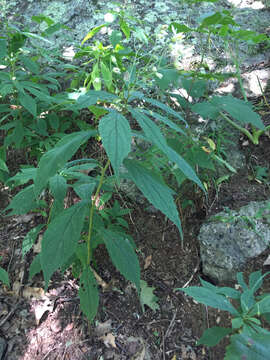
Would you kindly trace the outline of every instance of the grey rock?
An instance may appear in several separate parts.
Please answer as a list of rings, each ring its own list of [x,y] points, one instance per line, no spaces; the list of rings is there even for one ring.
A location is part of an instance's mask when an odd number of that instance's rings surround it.
[[[3,360],[6,352],[7,347],[7,343],[5,339],[1,337],[0,338],[0,360]]]
[[[240,271],[248,259],[255,257],[262,253],[270,245],[270,198],[269,200],[260,202],[251,202],[247,205],[239,209],[239,211],[229,210],[219,213],[202,225],[198,238],[200,245],[200,249],[203,271],[204,274],[218,281],[230,281],[235,279],[238,271]]]

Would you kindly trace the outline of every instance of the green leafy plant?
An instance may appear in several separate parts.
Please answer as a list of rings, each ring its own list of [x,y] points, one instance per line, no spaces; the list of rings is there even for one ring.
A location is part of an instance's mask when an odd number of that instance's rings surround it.
[[[173,197],[173,191],[167,186],[158,172],[150,171],[143,163],[132,156],[131,147],[132,137],[141,137],[147,142],[154,144],[170,161],[175,163],[188,178],[193,181],[204,191],[203,185],[190,165],[168,145],[158,125],[135,104],[143,99],[146,103],[158,108],[168,116],[172,116],[183,122],[184,118],[166,105],[139,92],[130,93],[124,103],[128,105],[119,110],[113,109],[113,104],[120,104],[120,98],[104,91],[89,90],[72,97],[67,107],[71,110],[77,111],[100,102],[110,105],[105,109],[107,114],[100,118],[97,130],[75,132],[64,136],[54,148],[42,155],[37,168],[25,169],[21,175],[16,175],[11,181],[29,183],[30,179],[34,183],[27,186],[14,197],[7,209],[12,209],[11,214],[20,214],[45,208],[43,192],[48,188],[54,200],[47,219],[47,227],[42,239],[42,251],[35,259],[30,268],[30,276],[42,270],[47,288],[52,275],[59,267],[63,270],[76,262],[76,273],[80,279],[80,288],[79,293],[82,309],[89,320],[93,320],[98,306],[98,291],[94,274],[90,266],[94,259],[94,250],[100,243],[104,243],[114,264],[125,277],[136,285],[138,291],[140,291],[140,273],[138,260],[134,251],[134,246],[126,232],[126,223],[118,218],[123,214],[116,202],[110,211],[99,210],[99,198],[109,192],[109,197],[114,190],[114,184],[124,177],[134,182],[148,200],[165,214],[178,228],[182,237],[181,225]],[[95,139],[98,134],[108,158],[100,161],[89,158],[70,161],[79,149],[91,139]],[[68,188],[72,188],[80,200],[68,208],[63,207]],[[142,130],[134,132],[131,127],[126,115],[136,121]],[[97,168],[97,176],[88,176],[80,170]],[[175,124],[164,115],[162,119],[165,124],[175,128]],[[108,175],[108,167],[112,167],[113,173]],[[122,172],[123,165],[127,171]]]
[[[18,148],[31,148],[32,155],[39,153],[52,147],[56,141],[60,138],[62,133],[70,126],[67,121],[63,123],[55,110],[61,108],[61,103],[65,101],[59,94],[61,85],[58,80],[65,75],[65,71],[58,72],[44,61],[46,51],[35,45],[37,41],[49,45],[54,44],[47,38],[62,27],[60,25],[54,24],[52,20],[43,16],[38,17],[33,17],[33,20],[38,22],[45,21],[49,27],[40,35],[23,30],[13,24],[3,23],[3,31],[0,37],[0,62],[1,66],[0,81],[0,112],[1,116],[0,125],[0,129],[6,132],[2,149],[7,149],[11,144]],[[47,53],[53,53],[52,48],[51,51],[47,50]]]
[[[265,320],[270,325],[270,294],[256,295],[263,282],[263,278],[270,273],[268,272],[262,275],[261,271],[257,271],[250,274],[248,285],[244,280],[243,273],[237,273],[237,279],[240,286],[239,290],[228,287],[218,287],[201,279],[201,287],[194,286],[194,287],[175,289],[178,291],[182,291],[204,305],[229,312],[232,317],[232,328],[214,327],[207,329],[197,343],[197,345],[203,344],[210,347],[218,344],[225,336],[230,335],[230,345],[227,346],[225,360],[241,359],[265,359],[268,357],[270,336],[270,332],[263,327],[260,318]]]

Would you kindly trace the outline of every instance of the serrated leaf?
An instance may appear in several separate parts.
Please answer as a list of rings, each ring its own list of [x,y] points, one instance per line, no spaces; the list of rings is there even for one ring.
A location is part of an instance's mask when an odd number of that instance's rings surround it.
[[[256,127],[261,130],[266,129],[261,119],[260,115],[252,110],[252,105],[244,101],[230,96],[215,97],[210,101],[215,105],[219,105],[219,109],[228,112],[234,119],[239,121],[244,124],[250,124]]]
[[[76,186],[74,186],[74,190],[81,199],[82,200],[84,200],[90,203],[91,201],[91,196],[96,186],[96,183],[94,182],[95,183],[83,184]]]
[[[122,19],[121,18],[119,22],[120,28],[125,35],[128,40],[130,36],[130,28],[126,22],[126,21]]]
[[[42,242],[41,261],[42,269],[44,276],[46,288],[53,273],[65,263],[75,252],[84,222],[87,208],[88,208],[88,203],[84,201],[81,201],[59,214],[49,225],[43,236]]]
[[[175,290],[177,290],[185,292],[188,295],[192,297],[198,302],[211,307],[230,312],[233,315],[238,316],[239,314],[237,310],[233,307],[229,300],[227,300],[225,296],[217,294],[216,294],[211,290],[207,288],[194,286],[185,289],[181,288]]]
[[[17,215],[21,215],[26,213],[37,208],[39,205],[35,197],[34,190],[34,185],[30,185],[24,189],[19,192],[12,200],[8,206],[5,210],[14,209],[7,215],[12,215],[16,214]]]
[[[97,91],[101,90],[101,85],[100,72],[99,65],[97,62],[93,67],[93,69],[91,73],[91,81],[95,90]]]
[[[160,121],[171,128],[172,129],[186,136],[186,133],[176,124],[172,121],[165,117],[151,110],[142,109],[143,112],[148,115]]]
[[[57,174],[52,177],[51,177],[49,182],[50,188],[50,190],[55,201],[62,202],[64,199],[66,195],[67,187],[67,183],[64,177],[60,175]]]
[[[253,293],[255,293],[262,285],[263,280],[262,282],[263,277],[261,271],[254,271],[256,272],[252,272],[249,277],[249,288],[253,290]]]
[[[102,77],[107,88],[108,89],[110,89],[112,85],[112,73],[103,61],[102,63],[101,61],[100,68],[102,76]]]
[[[8,285],[6,286],[10,287],[9,278],[9,276],[6,270],[1,267],[0,268],[0,281],[4,283],[2,284]]]
[[[254,305],[255,301],[254,294],[252,290],[248,289],[249,290],[245,290],[241,295],[240,299],[241,307],[243,312],[248,312],[250,308]]]
[[[194,182],[205,192],[205,189],[199,178],[197,176],[195,172],[189,164],[176,152],[170,147],[168,145],[165,138],[156,124],[143,113],[137,110],[131,109],[130,111],[139,124],[143,130],[147,138],[154,144],[172,161],[177,164],[179,168],[183,173],[186,177]]]
[[[0,39],[0,59],[2,59],[6,57],[7,55],[7,40],[5,39]]]
[[[249,313],[250,316],[254,316],[256,315],[260,316],[261,314],[268,313],[270,312],[270,294],[266,296],[262,299],[263,300],[258,301],[253,307]]]
[[[38,74],[40,70],[39,67],[38,63],[35,61],[34,61],[28,57],[26,56],[20,56],[20,60],[22,61],[24,65],[27,69],[35,74]]]
[[[0,170],[7,172],[9,172],[9,171],[6,164],[4,160],[0,159]]]
[[[10,183],[14,182],[14,185],[17,186],[22,185],[35,178],[37,169],[35,168],[23,168],[14,176],[8,179],[7,184],[12,184]]]
[[[37,171],[36,177],[34,182],[35,188],[35,194],[38,195],[44,188],[47,184],[48,180],[58,172],[75,153],[81,145],[87,141],[90,137],[96,135],[96,130],[89,130],[91,131],[80,132],[76,132],[65,136],[56,144],[54,148],[50,150],[41,157]]]
[[[213,327],[204,331],[204,332],[201,338],[198,340],[197,345],[202,345],[202,344],[210,347],[215,346],[221,341],[224,337],[232,332],[232,329],[228,328],[220,327]]]
[[[24,257],[28,251],[32,248],[41,229],[45,226],[44,224],[40,224],[34,228],[31,229],[26,235],[23,240],[22,247],[22,257]]]
[[[103,239],[112,261],[115,266],[126,279],[132,282],[136,285],[138,292],[140,292],[140,268],[138,259],[136,254],[132,246],[129,241],[129,240],[117,233],[107,230],[103,231]]]
[[[145,305],[146,305],[152,309],[153,311],[157,311],[160,308],[158,302],[157,304],[158,298],[153,292],[155,289],[154,287],[150,287],[148,286],[146,281],[142,280],[140,282],[141,287],[140,300],[140,302],[144,313],[145,311]]]
[[[253,334],[251,337],[243,333],[232,336],[230,345],[226,349],[226,354],[224,360],[265,360],[269,358],[269,353],[270,335],[263,334]]]
[[[218,118],[219,112],[218,107],[210,102],[202,102],[192,105],[191,106],[191,110],[197,113],[203,117],[205,119],[209,118],[210,119],[214,120]]]
[[[154,99],[148,98],[144,98],[145,101],[159,108],[167,113],[184,122],[186,126],[188,126],[187,122],[184,119],[180,114],[172,109],[168,106]]]
[[[40,259],[41,258],[41,254],[37,254],[39,255],[36,255],[31,264],[29,270],[29,278],[30,280],[37,274],[42,271]]]
[[[88,40],[90,39],[98,32],[104,27],[108,24],[102,24],[98,26],[93,28],[94,29],[90,29],[92,30],[86,35],[81,43],[81,46]]]
[[[33,98],[29,95],[25,93],[25,94],[20,93],[18,97],[18,99],[21,105],[27,110],[35,117],[37,116],[37,105],[35,99]]]
[[[132,140],[131,129],[128,120],[121,114],[116,111],[112,111],[101,119],[99,125],[99,130],[102,140],[103,145],[110,160],[114,169],[115,174],[118,175],[120,167],[124,159],[129,153],[131,149],[131,138]]]
[[[129,174],[136,185],[148,200],[151,203],[158,209],[162,212],[178,227],[181,237],[183,237],[181,226],[181,223],[179,218],[177,209],[172,195],[173,191],[159,180],[153,176],[152,172],[144,167],[134,160],[125,159],[124,164],[127,169]]]
[[[238,283],[242,288],[244,291],[249,289],[248,288],[248,287],[244,279],[243,274],[242,272],[238,272],[237,275],[237,279]]]
[[[99,301],[99,296],[96,281],[92,271],[91,271],[90,267],[86,267],[83,272],[80,279],[79,298],[80,296],[80,306],[83,312],[86,316],[89,321],[92,322],[97,313]]]

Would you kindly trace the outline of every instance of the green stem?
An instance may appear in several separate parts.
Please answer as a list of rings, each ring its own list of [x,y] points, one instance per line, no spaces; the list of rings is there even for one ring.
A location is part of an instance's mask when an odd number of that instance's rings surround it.
[[[99,195],[102,185],[103,184],[106,171],[110,164],[110,160],[108,159],[106,164],[102,170],[100,180],[95,194],[93,199],[92,200],[92,204],[90,209],[89,218],[89,224],[87,242],[88,255],[87,258],[87,264],[90,265],[91,257],[91,240],[93,225],[93,218],[96,201]]]
[[[228,122],[234,127],[238,130],[243,133],[251,140],[253,144],[256,144],[256,141],[250,132],[246,129],[240,126],[235,123],[224,114],[225,113],[219,112],[220,115]]]

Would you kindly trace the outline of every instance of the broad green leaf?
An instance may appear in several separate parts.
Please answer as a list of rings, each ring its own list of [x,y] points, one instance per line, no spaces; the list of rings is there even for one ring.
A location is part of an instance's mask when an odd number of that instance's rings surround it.
[[[108,230],[103,231],[103,239],[112,261],[115,266],[126,279],[134,283],[137,288],[139,294],[140,292],[140,268],[138,259],[136,254],[133,248],[128,239],[118,234]]]
[[[232,336],[230,345],[226,349],[226,354],[224,360],[264,360],[269,359],[269,353],[270,335],[260,334],[253,334],[251,337],[243,333]]]
[[[193,29],[188,27],[185,25],[174,22],[172,22],[169,27],[169,30],[173,32],[180,33],[184,33],[193,31]]]
[[[151,171],[147,169],[134,160],[127,160],[127,158],[124,162],[125,167],[126,167],[131,178],[140,190],[148,200],[151,203],[171,220],[178,228],[182,238],[183,237],[180,220],[179,218],[177,209],[172,195],[173,191],[168,187],[165,184],[161,183],[159,179],[153,175]]]
[[[211,307],[230,312],[231,314],[236,316],[239,315],[238,311],[232,306],[230,302],[225,296],[217,294],[214,294],[213,291],[207,288],[194,286],[185,289],[183,288],[175,289],[184,292],[188,295],[192,297],[198,302]]]
[[[261,300],[256,303],[253,307],[249,313],[250,316],[254,316],[256,315],[260,316],[261,314],[268,313],[270,312],[270,294],[269,294],[266,296]]]
[[[46,289],[53,273],[65,263],[75,253],[77,245],[81,235],[81,231],[84,223],[87,207],[88,209],[88,203],[84,201],[81,201],[59,214],[49,225],[43,236],[42,242],[41,263],[42,269],[44,276]]]
[[[49,184],[50,190],[54,199],[53,206],[51,209],[51,215],[50,213],[51,219],[52,219],[64,209],[64,199],[66,195],[67,189],[67,183],[66,179],[62,176],[61,176],[57,174],[50,178],[49,180]]]
[[[191,105],[191,110],[197,113],[203,117],[205,119],[210,118],[208,119],[216,120],[219,115],[219,108],[210,102],[201,102],[193,105]]]
[[[101,62],[100,66],[102,77],[107,88],[107,89],[111,90],[110,89],[112,85],[112,73],[109,69],[104,62]]]
[[[248,288],[248,287],[244,279],[243,274],[242,272],[238,272],[237,275],[237,279],[238,283],[242,288],[244,291],[249,289]]]
[[[232,332],[232,329],[228,328],[220,327],[212,327],[206,330],[205,330],[201,338],[198,340],[197,345],[202,345],[202,344],[210,347],[215,346],[221,341],[224,337]]]
[[[30,280],[37,274],[42,271],[41,267],[40,258],[41,258],[41,254],[39,253],[40,254],[36,255],[31,264],[29,270],[29,278]]]
[[[31,229],[26,235],[23,240],[22,247],[22,256],[23,258],[30,249],[31,251],[32,246],[33,246],[40,231],[45,225],[44,224],[40,224],[34,228]]]
[[[122,19],[121,18],[119,22],[120,28],[125,35],[128,40],[130,37],[130,28],[126,22],[126,21]]]
[[[6,165],[5,160],[4,162],[1,158],[0,161],[0,170],[7,172],[9,172],[9,171]]]
[[[234,119],[239,121],[244,124],[250,124],[256,127],[261,130],[265,129],[264,125],[259,114],[253,111],[251,103],[248,103],[244,101],[233,97],[230,94],[229,96],[215,97],[211,100],[212,103],[219,106],[219,110],[221,111],[223,110],[229,113]]]
[[[33,33],[25,32],[21,32],[21,34],[29,38],[32,38],[36,40],[43,41],[51,45],[53,45],[53,43],[54,42],[50,41],[44,37],[38,35]]]
[[[145,101],[159,108],[167,113],[184,122],[186,126],[188,126],[187,122],[184,119],[180,114],[172,109],[168,106],[154,99],[148,98],[144,98]]]
[[[253,294],[254,293],[262,286],[263,278],[261,271],[254,271],[256,272],[252,272],[249,277],[249,288],[253,290]]]
[[[36,199],[34,192],[34,185],[30,185],[24,189],[19,192],[12,200],[6,209],[7,210],[12,209],[12,210],[8,215],[8,216],[16,214],[17,215],[21,215],[27,213],[32,210],[35,210],[39,205],[38,201]]]
[[[160,309],[158,302],[157,304],[158,298],[153,292],[156,289],[153,287],[149,287],[146,282],[147,281],[141,280],[140,283],[141,287],[140,300],[140,302],[144,313],[145,311],[145,305],[146,305],[152,309],[154,311],[156,311]]]
[[[250,308],[254,305],[255,301],[254,294],[252,290],[248,289],[249,290],[245,290],[241,295],[240,299],[241,305],[241,309],[242,307],[243,312],[248,312]]]
[[[138,122],[145,134],[147,138],[161,150],[172,162],[176,163],[179,168],[184,174],[187,178],[193,181],[205,192],[205,189],[199,178],[197,176],[195,172],[187,162],[167,144],[166,140],[158,126],[149,118],[143,113],[137,110],[132,110],[131,108],[130,112]]]
[[[7,40],[5,39],[0,39],[0,59],[2,59],[6,57],[7,55]]]
[[[80,132],[76,132],[65,136],[58,142],[54,148],[50,150],[42,156],[39,163],[35,180],[35,194],[39,195],[42,190],[47,186],[48,180],[58,172],[75,153],[81,145],[87,141],[90,137],[96,135],[96,130],[89,130],[91,131]]]
[[[112,111],[101,119],[99,123],[99,132],[101,136],[103,145],[110,160],[114,169],[116,175],[118,176],[119,168],[124,160],[130,152],[131,148],[131,140],[132,138],[130,126],[128,120],[122,115],[116,111]]]
[[[186,133],[176,124],[172,121],[165,117],[151,110],[142,109],[141,111],[146,114],[154,118],[155,119],[160,121],[171,128],[172,129],[186,136]]]
[[[94,190],[96,186],[96,183],[94,182],[95,183],[83,184],[76,186],[76,185],[73,187],[75,191],[82,201],[83,200],[84,200],[90,203],[91,201],[91,197]]]
[[[83,272],[80,279],[79,298],[80,296],[80,306],[83,312],[89,321],[92,322],[97,313],[99,301],[99,296],[96,281],[92,271],[91,271],[90,267],[86,267]]]
[[[62,202],[63,202],[64,199],[66,195],[67,189],[67,183],[64,177],[57,174],[52,177],[49,179],[50,190],[53,196],[55,201]]]
[[[37,116],[37,107],[35,99],[30,96],[31,95],[25,94],[20,93],[18,97],[18,99],[21,105],[27,110],[35,117]]]
[[[119,31],[115,30],[111,33],[110,37],[110,41],[114,49],[121,41],[122,39],[122,33]]]
[[[32,18],[31,19],[39,24],[41,24],[43,21],[46,22],[47,25],[50,26],[54,24],[54,22],[51,18],[46,16],[42,14],[39,15],[30,17]]]
[[[81,46],[88,40],[90,39],[98,32],[104,27],[108,25],[106,24],[102,24],[98,26],[93,28],[94,29],[90,29],[92,30],[86,35],[81,43]]]
[[[179,82],[178,80],[179,76],[179,71],[175,69],[158,69],[156,74],[155,72],[155,81],[160,88],[160,89],[165,90],[169,89],[169,88],[171,84],[177,86],[176,84],[180,83]],[[162,76],[159,75],[161,74]]]
[[[17,186],[25,184],[29,181],[34,179],[35,178],[37,169],[35,168],[22,168],[16,175],[8,179],[7,184],[10,184],[14,183],[14,186]]]
[[[2,284],[8,285],[6,286],[10,287],[9,278],[7,271],[1,267],[0,268],[0,281],[4,283]]]
[[[20,56],[20,61],[21,59],[23,63],[26,68],[30,71],[35,74],[38,74],[40,70],[39,68],[39,64],[35,61],[34,61],[30,58],[26,56]]]
[[[93,67],[93,69],[91,73],[91,81],[94,88],[97,91],[101,90],[101,85],[100,72],[99,65],[97,62]]]
[[[202,285],[215,293],[224,295],[228,297],[230,297],[234,299],[239,299],[241,293],[238,291],[232,288],[228,287],[221,287],[215,286],[212,284],[200,278],[200,281]]]

